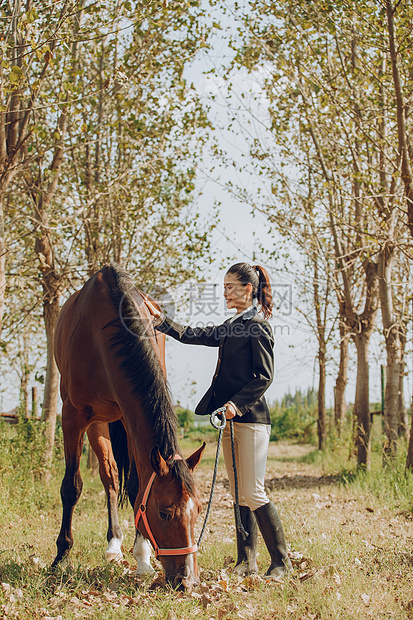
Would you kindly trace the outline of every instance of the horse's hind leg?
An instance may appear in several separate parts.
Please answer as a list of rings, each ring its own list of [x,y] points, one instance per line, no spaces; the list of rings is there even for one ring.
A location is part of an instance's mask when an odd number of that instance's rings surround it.
[[[123,557],[121,546],[123,537],[119,522],[117,503],[119,486],[118,479],[118,469],[113,454],[108,425],[107,423],[100,422],[96,422],[89,427],[87,432],[90,443],[99,460],[99,471],[102,482],[106,492],[108,512],[108,530],[107,534],[108,546],[106,551],[107,561],[120,561]]]
[[[80,496],[83,485],[79,469],[80,460],[83,444],[83,438],[86,425],[79,413],[69,401],[65,399],[62,410],[62,423],[64,439],[65,460],[66,462],[65,474],[61,486],[61,496],[63,509],[61,529],[57,541],[57,555],[53,562],[52,566],[56,566],[69,552],[73,545],[72,522],[73,510]]]

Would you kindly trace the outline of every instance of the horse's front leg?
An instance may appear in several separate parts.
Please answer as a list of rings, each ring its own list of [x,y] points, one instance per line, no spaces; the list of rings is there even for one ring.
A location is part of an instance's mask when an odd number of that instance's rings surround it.
[[[72,524],[73,510],[81,494],[83,485],[79,469],[80,459],[82,451],[84,433],[86,426],[84,421],[79,413],[67,398],[64,400],[62,411],[62,423],[64,439],[65,462],[66,462],[65,474],[61,486],[61,497],[63,510],[61,528],[57,541],[57,554],[53,562],[52,566],[56,566],[69,552],[73,545]]]
[[[107,560],[117,562],[122,560],[123,556],[121,548],[123,537],[119,522],[118,511],[118,492],[119,488],[118,477],[118,469],[114,457],[109,432],[108,424],[101,422],[94,422],[88,429],[87,433],[92,448],[96,454],[99,462],[99,469],[100,477],[106,492],[108,512],[108,527],[107,536],[108,546],[106,552]]]
[[[150,563],[151,553],[151,544],[136,530],[133,552],[133,556],[138,564],[134,574],[137,576],[142,575],[149,575],[155,572]],[[127,490],[130,503],[133,509],[134,508],[139,489],[139,482],[135,462],[132,456],[130,466],[130,470],[127,485]]]
[[[154,574],[154,570],[150,563],[151,553],[151,546],[149,542],[142,536],[138,530],[136,530],[136,534],[134,546],[133,551],[133,555],[137,563],[137,567],[134,573],[134,575],[138,576],[143,575],[149,575]]]

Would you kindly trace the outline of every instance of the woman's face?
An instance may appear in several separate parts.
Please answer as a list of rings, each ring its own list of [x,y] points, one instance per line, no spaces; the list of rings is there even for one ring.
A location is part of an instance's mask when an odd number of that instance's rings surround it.
[[[235,274],[227,273],[224,278],[224,296],[228,309],[232,309],[235,308],[238,313],[246,309],[251,306],[253,302],[252,297],[252,284],[243,285],[239,280]]]

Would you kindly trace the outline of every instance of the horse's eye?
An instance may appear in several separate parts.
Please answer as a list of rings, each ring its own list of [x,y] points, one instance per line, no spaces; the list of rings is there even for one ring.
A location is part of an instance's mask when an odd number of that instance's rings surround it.
[[[169,521],[172,517],[170,513],[160,510],[159,513],[160,518],[165,521]]]

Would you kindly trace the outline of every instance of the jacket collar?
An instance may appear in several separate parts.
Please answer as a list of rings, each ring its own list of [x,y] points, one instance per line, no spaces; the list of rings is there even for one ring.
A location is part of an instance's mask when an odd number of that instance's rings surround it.
[[[255,316],[256,316],[258,312],[256,307],[254,306],[240,314],[240,316],[234,318],[230,323],[231,324],[241,319],[243,320],[241,321],[246,321],[251,319]]]

